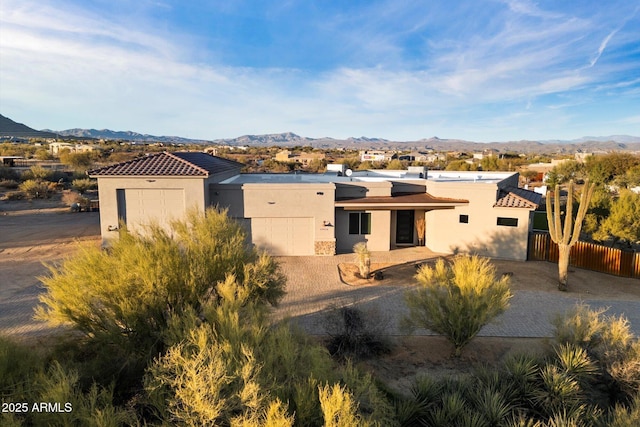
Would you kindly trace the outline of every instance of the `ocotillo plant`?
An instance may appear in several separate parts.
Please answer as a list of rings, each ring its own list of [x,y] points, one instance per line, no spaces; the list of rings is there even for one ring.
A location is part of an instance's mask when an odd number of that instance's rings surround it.
[[[552,209],[551,198],[551,193],[547,192],[546,203],[546,210],[550,236],[553,242],[557,243],[559,248],[559,258],[558,262],[559,278],[558,289],[562,291],[568,291],[568,269],[571,247],[578,241],[580,234],[583,220],[589,205],[595,184],[590,185],[587,179],[580,198],[579,207],[575,221],[573,223],[573,180],[569,184],[565,218],[563,227],[561,220],[560,197],[560,190],[559,185],[555,185],[554,198],[554,209]]]

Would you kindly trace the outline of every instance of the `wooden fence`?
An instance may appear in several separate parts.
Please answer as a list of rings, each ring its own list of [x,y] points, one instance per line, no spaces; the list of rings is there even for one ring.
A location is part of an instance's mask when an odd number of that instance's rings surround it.
[[[640,252],[626,251],[618,249],[586,242],[579,241],[571,248],[570,259],[570,265],[576,267],[597,271],[619,276],[627,277],[640,278]],[[542,232],[534,232],[529,235],[528,255],[527,260],[542,260],[557,263],[559,255],[557,243],[552,242],[549,234]]]

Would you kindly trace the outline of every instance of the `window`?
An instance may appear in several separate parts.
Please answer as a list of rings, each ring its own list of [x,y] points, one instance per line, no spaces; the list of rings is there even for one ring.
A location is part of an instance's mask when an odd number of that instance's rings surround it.
[[[469,221],[469,217],[470,216],[461,214],[460,216],[459,214],[459,222],[462,223],[468,223]]]
[[[498,226],[502,226],[517,227],[518,225],[518,219],[516,218],[498,217],[497,220],[497,224]]]
[[[371,234],[371,213],[349,213],[349,234]]]
[[[126,215],[126,198],[125,189],[116,189],[116,195],[117,209],[118,221],[126,224],[127,220]]]

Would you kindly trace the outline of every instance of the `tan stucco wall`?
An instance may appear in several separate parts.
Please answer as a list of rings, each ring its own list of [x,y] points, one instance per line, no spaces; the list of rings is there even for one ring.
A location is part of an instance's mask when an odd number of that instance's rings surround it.
[[[117,189],[131,190],[136,189],[184,189],[184,209],[196,208],[200,210],[205,210],[205,183],[203,178],[181,178],[143,177],[137,178],[115,177],[98,177],[98,188],[100,204],[100,211],[101,233],[104,245],[108,245],[109,241],[118,238],[118,231],[109,231],[109,228],[116,228],[118,224],[117,197]],[[129,228],[134,232],[139,224],[128,224]],[[152,207],[148,207],[153,214]],[[151,214],[149,221],[153,219]]]
[[[490,257],[521,260],[526,260],[530,210],[523,208],[494,208],[498,191],[497,185],[481,183],[457,184],[450,183],[430,182],[426,191],[435,196],[465,199],[469,200],[469,205],[443,210],[434,210],[426,212],[426,235],[425,244],[434,251],[446,253],[471,252]],[[497,217],[518,218],[518,227],[497,226]],[[460,223],[459,218],[460,214],[469,215],[469,223]]]
[[[386,251],[390,250],[390,231],[391,215],[390,211],[368,211],[364,210],[360,211],[348,211],[341,208],[336,208],[336,247],[339,252],[351,252],[355,244],[359,242],[366,242],[369,250],[374,251]],[[364,235],[354,234],[349,234],[349,213],[362,212],[371,213],[371,234]]]
[[[229,215],[236,218],[313,218],[313,236],[314,242],[335,242],[335,231],[336,222],[334,205],[335,195],[335,185],[331,183],[286,183],[280,184],[249,183],[240,185],[226,184],[214,184],[210,186],[210,193],[211,203],[220,207],[229,207]]]
[[[369,197],[376,196],[390,196],[391,194],[392,182],[341,182],[335,184],[336,188],[336,199]]]

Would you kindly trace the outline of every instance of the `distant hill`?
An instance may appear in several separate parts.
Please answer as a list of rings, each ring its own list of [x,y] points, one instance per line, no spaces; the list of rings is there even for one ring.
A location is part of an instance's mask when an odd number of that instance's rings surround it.
[[[122,140],[140,142],[161,142],[184,143],[208,143],[209,141],[191,139],[175,136],[158,136],[146,134],[143,134],[131,131],[114,131],[107,129],[103,129],[99,130],[95,129],[85,129],[76,128],[59,131],[53,131],[49,129],[45,129],[45,131],[52,132],[56,132],[61,135],[69,137],[114,140]]]
[[[363,136],[355,138],[337,139],[329,137],[315,138],[301,136],[291,132],[257,135],[245,135],[234,138],[207,140],[192,139],[176,136],[159,136],[128,131],[115,131],[107,129],[98,130],[77,128],[58,131],[47,129],[38,131],[0,115],[0,136],[33,137],[55,138],[58,134],[64,138],[70,138],[120,140],[136,142],[156,142],[186,144],[211,144],[237,146],[280,146],[284,147],[307,146],[324,149],[346,148],[353,149],[416,150],[423,150],[476,152],[488,149],[493,149],[499,152],[572,154],[578,151],[588,152],[621,150],[640,151],[640,136],[618,135],[595,137],[588,136],[570,141],[560,140],[528,141],[530,140],[481,143],[456,139],[446,139],[434,137],[411,141],[397,141]]]
[[[43,131],[38,131],[27,126],[21,123],[18,123],[0,114],[0,137],[36,138],[55,138],[59,136],[56,133]]]
[[[215,144],[237,146],[279,146],[290,147],[299,145],[328,149],[342,148],[359,149],[412,150],[423,150],[476,152],[488,149],[494,149],[500,152],[529,153],[567,153],[601,151],[624,150],[640,151],[640,137],[628,136],[591,138],[587,137],[572,141],[532,141],[526,140],[518,141],[481,143],[456,139],[443,139],[436,137],[427,138],[415,141],[392,141],[384,139],[363,137],[343,139],[336,139],[328,137],[318,138],[301,137],[293,133],[289,133],[261,135],[245,135],[240,137],[228,139],[220,139],[211,141]]]

